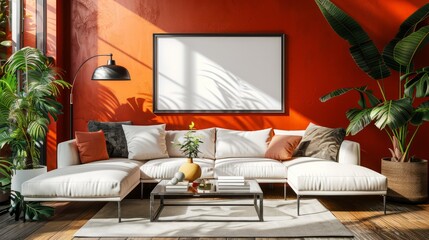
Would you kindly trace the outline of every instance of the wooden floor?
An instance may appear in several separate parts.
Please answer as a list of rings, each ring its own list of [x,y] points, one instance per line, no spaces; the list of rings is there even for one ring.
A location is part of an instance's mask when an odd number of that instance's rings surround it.
[[[381,240],[390,239],[394,240],[399,239],[412,240],[425,239],[429,239],[429,203],[416,205],[411,205],[388,202],[387,209],[389,214],[385,215],[382,214],[382,201],[381,197],[372,196],[366,197],[359,197],[351,196],[349,197],[324,197],[318,198],[344,225],[354,233],[356,239],[368,239]],[[73,234],[91,218],[97,211],[103,207],[105,203],[89,202],[68,202],[64,203],[49,203],[55,207],[55,216],[47,221],[41,222],[24,222],[21,221],[15,222],[8,214],[0,215],[0,240],[15,239],[77,239],[82,240],[85,238],[73,238]],[[273,199],[277,198],[282,199],[282,186],[263,185],[264,197]],[[136,190],[130,194],[132,198],[138,198],[138,191]],[[238,240],[264,240],[261,238],[242,238]],[[292,191],[288,189],[288,198],[295,198]],[[213,238],[213,240],[232,240],[232,238]],[[328,238],[293,238],[296,239],[330,239]],[[146,186],[145,193],[150,192],[150,186]],[[207,238],[195,238],[194,240],[207,240]],[[119,238],[123,239],[135,240],[139,238]],[[349,238],[331,238],[334,239],[351,239]],[[173,237],[166,240],[176,240]],[[164,240],[161,238],[156,238],[156,240]],[[107,238],[111,240],[118,238]],[[178,240],[188,240],[182,238]],[[103,239],[101,238],[91,238],[94,239]]]

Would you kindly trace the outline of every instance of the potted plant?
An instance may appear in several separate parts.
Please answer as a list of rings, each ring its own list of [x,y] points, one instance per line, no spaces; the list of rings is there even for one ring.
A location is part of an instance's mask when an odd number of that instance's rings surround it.
[[[184,173],[185,179],[191,182],[195,180],[201,176],[201,167],[197,164],[193,163],[193,158],[198,157],[198,153],[200,153],[199,149],[199,145],[203,142],[201,136],[197,136],[194,121],[189,126],[189,130],[182,138],[178,139],[176,144],[187,158],[187,162],[179,168],[179,172]]]
[[[26,47],[11,55],[3,67],[3,75],[0,80],[0,148],[9,147],[12,153],[10,157],[12,172],[12,207],[18,207],[15,211],[19,215],[22,210],[26,210],[20,194],[21,184],[25,181],[38,175],[46,172],[46,166],[40,166],[39,162],[40,158],[40,149],[47,134],[51,116],[55,121],[62,110],[62,105],[55,99],[60,93],[60,89],[70,87],[70,84],[62,80],[56,79],[59,75],[57,69],[52,66],[52,59],[44,55],[40,50],[30,47]]]
[[[10,193],[11,177],[11,172],[10,163],[8,160],[0,158],[0,203],[4,202],[8,200],[9,200]]]
[[[388,197],[393,200],[417,202],[425,201],[428,196],[427,186],[428,168],[427,161],[416,158],[410,154],[411,146],[420,126],[429,119],[429,102],[426,98],[429,94],[429,67],[415,69],[416,65],[414,62],[416,54],[429,42],[429,4],[425,5],[416,11],[401,24],[399,31],[396,35],[386,46],[381,54],[369,36],[356,21],[328,0],[315,0],[323,15],[336,33],[349,42],[351,55],[358,66],[376,81],[382,99],[377,98],[367,86],[352,87],[337,89],[319,99],[324,102],[352,91],[357,92],[360,97],[357,106],[348,110],[346,115],[350,123],[347,129],[347,134],[356,134],[371,123],[387,134],[392,143],[391,158],[382,158],[382,173],[388,177]],[[391,75],[391,70],[398,71],[400,77],[397,82],[388,82],[384,83],[384,79]],[[396,97],[385,90],[385,84],[392,84],[399,87]]]

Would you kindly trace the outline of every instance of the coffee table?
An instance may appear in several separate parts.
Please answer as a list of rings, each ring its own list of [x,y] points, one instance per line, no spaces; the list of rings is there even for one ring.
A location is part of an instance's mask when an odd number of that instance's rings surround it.
[[[257,181],[252,179],[246,179],[251,189],[244,191],[243,190],[237,191],[218,191],[216,188],[216,180],[208,180],[213,184],[213,188],[209,190],[200,191],[193,187],[192,186],[188,187],[188,191],[166,191],[166,185],[169,180],[163,180],[157,184],[150,194],[150,221],[190,221],[213,222],[248,222],[263,221],[263,193]],[[162,211],[165,206],[253,206],[255,209],[258,216],[258,220],[247,219],[239,220],[210,220],[206,219],[202,220],[159,220],[159,217]],[[218,203],[213,203],[217,200],[224,200],[230,198],[244,198],[253,199],[253,202],[246,204],[247,203],[242,204],[224,203],[226,202]],[[190,201],[186,203],[179,201],[182,198],[206,198],[208,197],[213,198],[212,203],[198,203],[198,201]],[[159,204],[158,209],[154,207],[156,199],[159,199]],[[168,202],[165,200],[168,199]]]

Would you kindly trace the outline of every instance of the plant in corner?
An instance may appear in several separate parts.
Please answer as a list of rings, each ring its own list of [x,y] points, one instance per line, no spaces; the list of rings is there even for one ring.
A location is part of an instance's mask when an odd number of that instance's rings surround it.
[[[200,144],[203,143],[201,135],[196,135],[196,131],[194,121],[189,126],[189,130],[182,138],[178,139],[176,144],[187,158],[187,163],[183,164],[179,169],[179,171],[184,173],[185,179],[192,182],[201,176],[201,167],[197,164],[193,163],[193,158],[198,157],[198,153],[200,153],[199,148]]]
[[[59,74],[57,70],[52,64],[52,59],[44,55],[40,50],[30,47],[26,47],[11,55],[3,67],[3,75],[0,81],[0,148],[10,147],[12,154],[10,157],[12,172],[12,184],[11,205],[10,214],[14,214],[17,220],[23,211],[26,219],[38,220],[41,217],[45,217],[52,214],[52,209],[41,205],[35,202],[25,203],[20,193],[21,183],[27,179],[35,176],[27,175],[31,170],[40,172],[41,167],[39,163],[40,157],[40,150],[48,131],[48,126],[50,123],[50,117],[56,121],[58,116],[61,112],[63,106],[55,99],[60,93],[60,89],[70,87],[69,83],[58,79]],[[14,187],[14,180],[16,183]]]
[[[341,37],[348,41],[351,46],[349,50],[357,65],[375,81],[382,99],[377,98],[367,86],[352,87],[337,89],[319,99],[323,102],[353,91],[358,92],[359,98],[358,105],[345,113],[350,123],[347,129],[347,134],[355,135],[371,123],[387,134],[392,144],[391,153],[393,157],[382,160],[382,173],[388,177],[389,186],[388,195],[390,199],[402,201],[420,202],[426,200],[428,195],[427,188],[427,161],[418,159],[410,154],[411,146],[420,127],[423,123],[429,121],[429,101],[425,98],[429,97],[429,66],[416,69],[415,56],[429,41],[429,4],[424,5],[407,18],[400,26],[398,33],[385,47],[381,53],[363,29],[356,21],[335,5],[328,0],[315,0],[322,13],[335,32]],[[400,77],[397,82],[383,81],[392,74],[390,69],[399,72]],[[398,87],[394,95],[386,91],[385,84],[393,84]],[[403,174],[407,171],[411,171],[415,174]],[[391,168],[397,168],[396,172]]]

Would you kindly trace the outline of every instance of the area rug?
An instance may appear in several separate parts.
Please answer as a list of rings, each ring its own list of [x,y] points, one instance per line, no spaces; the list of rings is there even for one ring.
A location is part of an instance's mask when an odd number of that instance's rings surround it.
[[[353,237],[352,233],[339,221],[316,199],[307,199],[301,200],[301,216],[296,216],[296,200],[264,200],[264,222],[240,222],[241,219],[257,219],[257,215],[254,207],[250,206],[166,206],[160,216],[159,220],[196,220],[191,222],[149,222],[149,200],[139,200],[129,199],[122,201],[122,222],[118,224],[116,203],[108,203],[91,219],[80,229],[75,233],[74,237],[197,237]],[[241,200],[216,200],[216,203],[226,202],[231,203],[251,203],[251,201]],[[218,220],[220,222],[198,222],[203,219]],[[221,222],[221,220],[238,220],[238,222]],[[191,199],[182,201],[211,201]]]

